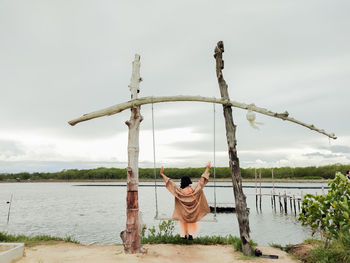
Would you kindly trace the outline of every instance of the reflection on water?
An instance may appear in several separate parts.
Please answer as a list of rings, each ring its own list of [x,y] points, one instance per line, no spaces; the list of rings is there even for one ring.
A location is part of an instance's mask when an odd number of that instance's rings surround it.
[[[0,231],[5,231],[9,233],[32,235],[44,234],[64,237],[70,235],[82,243],[87,244],[95,242],[99,244],[105,244],[122,243],[118,233],[125,229],[126,215],[126,188],[102,186],[97,187],[75,186],[82,183],[0,183]],[[264,195],[262,205],[262,212],[257,212],[255,206],[255,188],[243,188],[244,192],[247,196],[247,203],[250,210],[250,218],[251,238],[262,246],[271,243],[287,244],[300,242],[310,237],[311,232],[308,228],[302,227],[293,214],[288,215],[272,212],[270,197]],[[218,223],[200,222],[199,235],[224,235],[231,234],[239,237],[237,218],[235,214],[217,214]],[[140,207],[144,221],[148,227],[159,224],[154,220],[155,212],[155,193],[153,187],[139,187],[139,194]],[[160,215],[171,216],[174,205],[173,198],[164,187],[158,187],[158,203]],[[234,203],[233,192],[231,187],[216,187],[216,194],[217,203]],[[293,186],[326,186],[326,184],[302,183],[284,183],[278,185]],[[205,193],[209,203],[213,202],[214,187],[205,187]],[[276,189],[276,192],[295,194],[300,195],[301,189]],[[10,222],[7,226],[8,205],[6,203],[10,198],[13,192],[13,200],[11,208]],[[309,189],[303,189],[304,194],[309,193],[321,192],[321,190]],[[266,194],[270,193],[271,189],[264,188],[261,193]],[[231,183],[221,183],[220,185],[231,186]],[[96,185],[99,183],[87,183],[91,185]],[[254,185],[251,183],[244,183],[244,185]],[[266,186],[272,184],[262,183]]]

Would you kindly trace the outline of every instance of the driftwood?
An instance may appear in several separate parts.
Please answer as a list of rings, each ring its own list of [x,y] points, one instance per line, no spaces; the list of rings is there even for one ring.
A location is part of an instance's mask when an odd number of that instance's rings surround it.
[[[228,147],[230,172],[231,172],[233,188],[235,200],[236,210],[242,244],[242,252],[247,256],[251,256],[252,250],[250,243],[250,239],[249,232],[250,234],[249,219],[249,213],[246,202],[246,197],[243,192],[242,185],[242,180],[236,146],[237,142],[235,132],[236,134],[236,126],[233,121],[232,110],[231,106],[227,105],[223,105],[223,112],[225,119],[226,134]],[[223,100],[229,100],[228,87],[224,79],[222,71],[224,67],[224,63],[222,59],[222,54],[224,51],[223,41],[219,41],[216,46],[215,51],[214,57],[216,60],[216,73],[220,90],[221,96]]]
[[[68,123],[73,126],[81,122],[100,117],[112,115],[133,107],[148,104],[165,102],[188,101],[207,102],[211,103],[215,103],[242,109],[249,110],[265,115],[289,121],[305,127],[327,136],[333,139],[337,138],[334,133],[329,133],[322,129],[317,128],[312,124],[308,124],[290,117],[288,112],[279,113],[268,110],[264,108],[258,107],[253,104],[247,104],[234,101],[227,99],[222,99],[206,97],[196,96],[168,96],[166,97],[144,97],[131,100],[127,102],[122,103],[100,110],[89,113],[82,116],[76,119],[69,121]]]
[[[133,106],[131,109],[131,116],[129,121],[126,121],[129,131],[128,138],[128,156],[127,179],[127,195],[126,199],[127,207],[126,211],[127,217],[126,226],[126,230],[122,231],[120,235],[123,241],[125,253],[142,253],[139,229],[139,221],[138,190],[138,169],[139,147],[139,128],[142,117],[140,113],[140,106]],[[137,99],[137,95],[139,91],[139,84],[142,79],[140,77],[140,56],[135,54],[135,59],[133,63],[133,66],[131,82],[129,86],[131,93],[131,99]]]

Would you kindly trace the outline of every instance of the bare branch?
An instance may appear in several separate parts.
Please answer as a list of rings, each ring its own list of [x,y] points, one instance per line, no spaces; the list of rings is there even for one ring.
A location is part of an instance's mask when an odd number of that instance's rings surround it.
[[[305,123],[290,117],[288,112],[279,113],[268,110],[264,108],[258,107],[253,104],[247,104],[239,102],[207,97],[195,96],[169,96],[165,97],[144,97],[122,103],[100,110],[86,114],[79,118],[69,121],[68,123],[73,126],[78,123],[92,119],[111,115],[116,114],[130,108],[134,106],[138,106],[147,104],[165,102],[188,101],[193,101],[215,103],[230,106],[237,108],[248,110],[249,109],[255,112],[276,118],[289,121],[305,127],[327,136],[330,138],[335,139],[337,138],[334,133],[327,133],[325,130],[316,128],[314,125]]]

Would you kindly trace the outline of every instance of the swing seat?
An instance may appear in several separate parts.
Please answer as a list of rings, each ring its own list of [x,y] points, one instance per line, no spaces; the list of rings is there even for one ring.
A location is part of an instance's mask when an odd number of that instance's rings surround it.
[[[166,221],[170,220],[173,221],[177,221],[172,218],[165,215],[160,215],[162,216],[155,216],[154,219],[157,220]],[[215,216],[211,218],[205,218],[205,217],[198,221],[201,222],[218,222],[216,217]]]

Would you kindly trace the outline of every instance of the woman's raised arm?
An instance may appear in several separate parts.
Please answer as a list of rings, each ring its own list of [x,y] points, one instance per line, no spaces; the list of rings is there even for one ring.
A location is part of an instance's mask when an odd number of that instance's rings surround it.
[[[201,177],[199,181],[199,186],[202,188],[208,183],[209,179],[210,171],[209,171],[211,166],[211,162],[208,162],[206,166],[205,172],[201,175]]]
[[[164,168],[162,165],[160,172],[161,176],[162,176],[164,181],[166,181],[167,177],[164,173]]]

